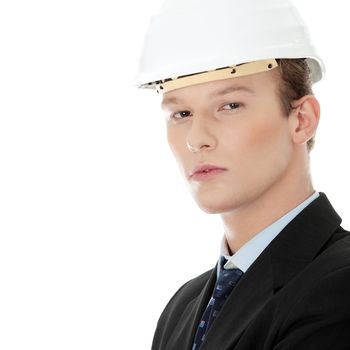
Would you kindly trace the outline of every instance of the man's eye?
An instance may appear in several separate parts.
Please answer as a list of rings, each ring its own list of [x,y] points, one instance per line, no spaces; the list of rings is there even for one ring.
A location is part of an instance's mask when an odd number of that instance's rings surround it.
[[[225,110],[233,110],[238,108],[241,107],[241,103],[239,103],[233,102],[235,103],[230,103],[225,105],[223,108]],[[226,108],[224,107],[228,106],[228,108]]]
[[[183,119],[191,115],[191,112],[189,111],[181,111],[177,112],[173,114],[172,114],[171,118],[174,119]]]

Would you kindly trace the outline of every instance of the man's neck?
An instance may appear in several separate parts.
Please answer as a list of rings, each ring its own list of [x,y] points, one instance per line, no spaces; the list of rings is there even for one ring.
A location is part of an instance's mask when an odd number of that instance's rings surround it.
[[[283,183],[277,184],[272,188],[258,196],[254,197],[251,201],[247,200],[245,204],[231,212],[226,213],[221,215],[228,244],[232,254],[237,251],[247,242],[257,234],[290,211],[304,201],[314,193],[310,178],[303,181],[295,181],[287,186]]]

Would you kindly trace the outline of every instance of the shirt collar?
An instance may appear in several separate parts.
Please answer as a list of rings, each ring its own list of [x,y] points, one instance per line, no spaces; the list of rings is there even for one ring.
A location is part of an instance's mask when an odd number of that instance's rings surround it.
[[[228,245],[225,235],[222,238],[220,256],[224,256],[228,260],[224,266],[227,269],[238,268],[245,273],[252,264],[262,252],[269,244],[284,228],[290,222],[306,207],[314,200],[319,197],[319,192],[315,191],[313,194],[300,204],[282,217],[257,234],[240,248],[234,255],[230,256]],[[218,265],[218,275],[220,270]]]

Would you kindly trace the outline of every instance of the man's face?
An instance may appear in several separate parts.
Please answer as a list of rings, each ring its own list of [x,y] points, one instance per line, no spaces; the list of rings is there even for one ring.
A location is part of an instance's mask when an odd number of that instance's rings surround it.
[[[227,213],[253,202],[280,182],[290,171],[293,155],[293,144],[290,132],[289,119],[284,116],[277,93],[277,75],[272,71],[243,77],[204,83],[175,90],[164,94],[162,106],[166,118],[168,142],[195,200],[201,209],[209,213]],[[227,169],[208,180],[199,181],[189,177],[195,166],[207,164]]]

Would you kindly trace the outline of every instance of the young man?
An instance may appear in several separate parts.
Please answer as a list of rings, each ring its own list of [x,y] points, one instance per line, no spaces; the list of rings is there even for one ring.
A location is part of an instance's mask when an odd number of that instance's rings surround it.
[[[169,144],[197,204],[204,212],[220,214],[225,229],[220,258],[215,268],[185,283],[169,301],[159,320],[152,345],[153,350],[183,350],[318,349],[346,349],[350,347],[350,235],[340,226],[341,220],[324,193],[314,190],[309,172],[309,157],[320,116],[319,104],[310,87],[323,76],[323,63],[314,51],[302,21],[288,0],[234,0],[218,2],[207,0],[182,2],[169,0],[151,24],[145,46],[140,86],[154,88],[163,95],[162,107],[167,119],[167,130]]]

